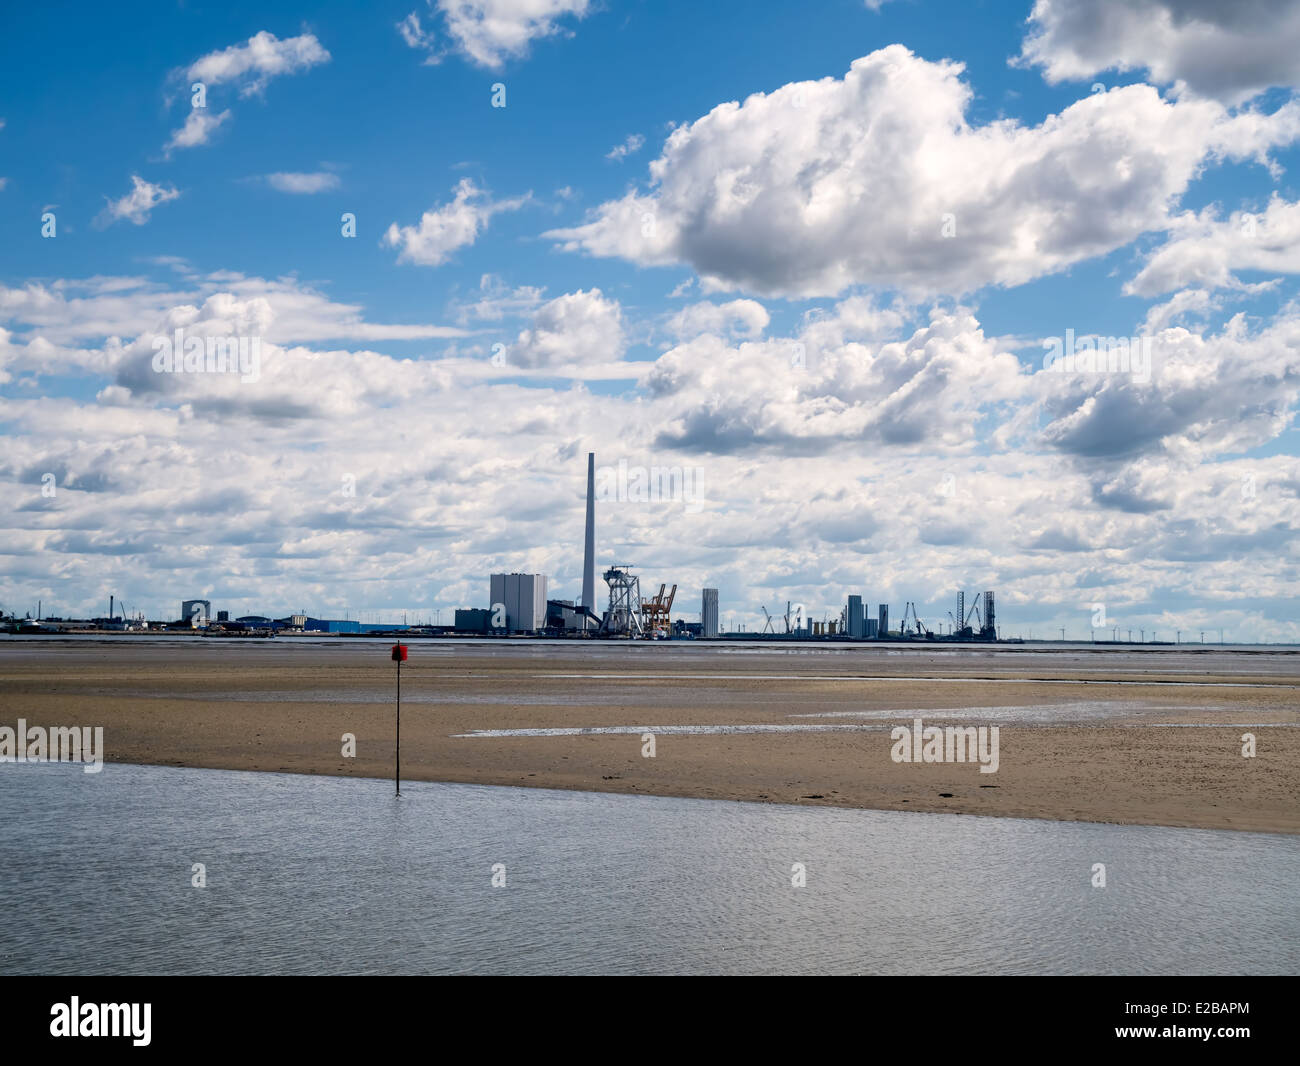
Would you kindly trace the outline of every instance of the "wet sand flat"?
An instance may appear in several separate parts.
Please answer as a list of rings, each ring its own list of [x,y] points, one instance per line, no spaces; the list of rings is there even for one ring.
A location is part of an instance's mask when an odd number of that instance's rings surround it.
[[[818,805],[1300,833],[1300,654],[1212,649],[1009,648],[557,642],[415,642],[402,675],[402,768],[403,778]],[[392,776],[395,676],[386,641],[124,639],[108,641],[39,639],[0,641],[0,725],[103,726],[108,761],[375,777]],[[998,772],[982,774],[977,763],[898,763],[891,758],[890,728],[920,717],[926,724],[999,727]],[[1256,758],[1242,757],[1243,733],[1255,736]],[[514,730],[559,730],[565,735],[502,736]],[[356,757],[342,756],[344,733],[356,737]],[[642,732],[654,734],[655,756],[644,757]]]

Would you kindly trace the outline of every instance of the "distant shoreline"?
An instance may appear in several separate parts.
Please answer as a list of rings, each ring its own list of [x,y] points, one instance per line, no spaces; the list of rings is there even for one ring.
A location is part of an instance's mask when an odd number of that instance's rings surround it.
[[[498,644],[541,643],[579,649],[585,647],[684,647],[725,648],[758,645],[780,647],[795,645],[831,650],[908,649],[919,653],[938,650],[1036,652],[1060,650],[1105,652],[1124,651],[1173,651],[1189,653],[1218,653],[1223,652],[1300,654],[1300,644],[1252,644],[1149,641],[1064,641],[1034,638],[992,641],[855,639],[840,637],[750,636],[629,641],[519,634],[503,636],[468,634],[433,634],[392,631],[365,633],[326,632],[278,633],[271,637],[249,634],[206,635],[202,632],[86,630],[60,633],[0,633],[0,641],[78,641],[83,640],[137,642],[154,640],[231,642],[293,641],[306,642],[393,642]]]

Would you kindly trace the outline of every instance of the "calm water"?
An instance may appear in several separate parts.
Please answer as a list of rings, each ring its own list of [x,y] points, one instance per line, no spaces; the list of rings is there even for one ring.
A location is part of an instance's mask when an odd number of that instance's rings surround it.
[[[1296,973],[1300,967],[1300,839],[1261,834],[807,808],[460,785],[408,784],[397,801],[388,782],[110,764],[93,776],[72,765],[0,765],[0,973],[830,973]],[[1106,863],[1109,888],[1093,889],[1088,882],[1093,862]],[[207,888],[191,888],[191,866],[206,864]],[[791,887],[791,864],[806,864],[807,887]],[[505,887],[490,884],[496,863],[505,863]]]

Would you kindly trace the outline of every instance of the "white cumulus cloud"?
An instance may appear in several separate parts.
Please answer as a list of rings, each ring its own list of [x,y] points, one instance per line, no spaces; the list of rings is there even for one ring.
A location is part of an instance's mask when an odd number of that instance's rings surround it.
[[[164,148],[165,155],[169,157],[174,150],[207,144],[212,134],[232,116],[228,109],[215,114],[209,108],[192,108],[182,127],[174,131]]]
[[[133,187],[131,192],[116,200],[108,200],[106,206],[96,218],[95,224],[101,228],[123,219],[140,226],[147,222],[153,209],[180,196],[179,191],[173,187],[149,182],[134,174],[131,179]]]
[[[1275,195],[1264,212],[1235,211],[1228,219],[1218,219],[1212,209],[1180,219],[1172,229],[1170,240],[1153,252],[1138,275],[1126,287],[1126,291],[1144,296],[1155,296],[1181,288],[1243,288],[1235,273],[1246,270],[1280,274],[1300,274],[1300,202],[1291,203]]]
[[[767,311],[759,302],[748,299],[739,299],[720,304],[705,301],[687,306],[669,318],[666,329],[677,338],[686,338],[708,333],[754,338],[760,336],[769,324],[770,317]]]
[[[1009,119],[973,126],[965,116],[972,94],[956,61],[930,62],[896,44],[854,61],[844,78],[793,84],[716,107],[708,115],[675,129],[650,169],[651,187],[599,206],[584,224],[547,233],[566,249],[650,264],[688,263],[712,286],[794,297],[834,296],[856,283],[962,294],[988,284],[1017,285],[1124,246],[1144,232],[1166,226],[1170,208],[1209,158],[1255,156],[1300,134],[1300,110],[1289,104],[1273,114],[1230,114],[1215,100],[1166,101],[1150,86],[1136,85],[1088,96],[1031,128]]]
[[[627,137],[624,142],[614,147],[606,154],[606,158],[615,161],[619,161],[639,151],[644,146],[645,140],[644,136],[639,134],[632,134]]]
[[[1300,7],[1291,0],[1239,0],[1225,3],[1218,0],[1036,0],[1029,20],[1030,28],[1019,60],[1026,65],[1040,65],[1048,82],[1086,79],[1106,71],[1147,71],[1158,84],[1179,84],[1196,93],[1236,104],[1272,86],[1300,86]]]
[[[397,261],[433,266],[443,264],[456,249],[473,244],[494,214],[517,209],[528,201],[528,196],[495,202],[469,178],[463,178],[455,187],[453,201],[423,213],[417,226],[400,226],[395,222],[390,225],[383,238],[383,244],[400,249]]]
[[[519,58],[526,55],[531,41],[564,32],[560,21],[567,17],[582,19],[590,10],[590,0],[438,0],[437,7],[444,17],[447,33],[460,49],[475,63],[490,68],[499,68],[509,58]]]
[[[426,53],[424,65],[435,65],[440,59],[436,49],[436,39],[434,34],[423,27],[417,13],[411,12],[397,24],[397,29],[403,40],[409,47]]]
[[[240,95],[247,96],[260,93],[271,79],[282,75],[299,73],[330,60],[332,56],[311,33],[281,40],[267,31],[260,31],[246,42],[210,53],[193,62],[185,71],[186,78],[211,86],[229,82],[240,83]]]
[[[617,301],[606,297],[598,288],[587,291],[578,291],[563,295],[542,305],[535,314],[531,327],[522,331],[509,351],[508,360],[512,365],[530,368],[559,368],[612,362],[620,359],[625,349],[621,307]]]

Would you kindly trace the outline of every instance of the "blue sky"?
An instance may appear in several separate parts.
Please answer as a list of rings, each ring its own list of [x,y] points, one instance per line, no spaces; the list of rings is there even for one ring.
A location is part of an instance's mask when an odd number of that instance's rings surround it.
[[[40,598],[67,614],[92,611],[112,593],[152,615],[199,594],[240,612],[420,614],[485,603],[490,570],[542,569],[557,596],[577,595],[583,461],[698,472],[700,499],[602,499],[601,563],[631,558],[649,581],[678,581],[688,617],[704,584],[722,588],[723,618],[756,625],[763,605],[790,599],[834,617],[851,591],[943,618],[958,589],[997,588],[1009,632],[1088,631],[1098,602],[1127,628],[1224,628],[1241,640],[1300,639],[1294,611],[1300,239],[1299,14],[1271,0],[1220,12],[1196,0],[699,4],[566,0],[409,0],[401,5],[44,7],[10,13],[0,52],[0,476],[12,501],[0,607],[23,614]],[[156,373],[153,343],[179,326],[203,337],[258,337],[263,361],[258,377]],[[1151,370],[1044,372],[1044,341],[1067,334],[1151,338]]]

